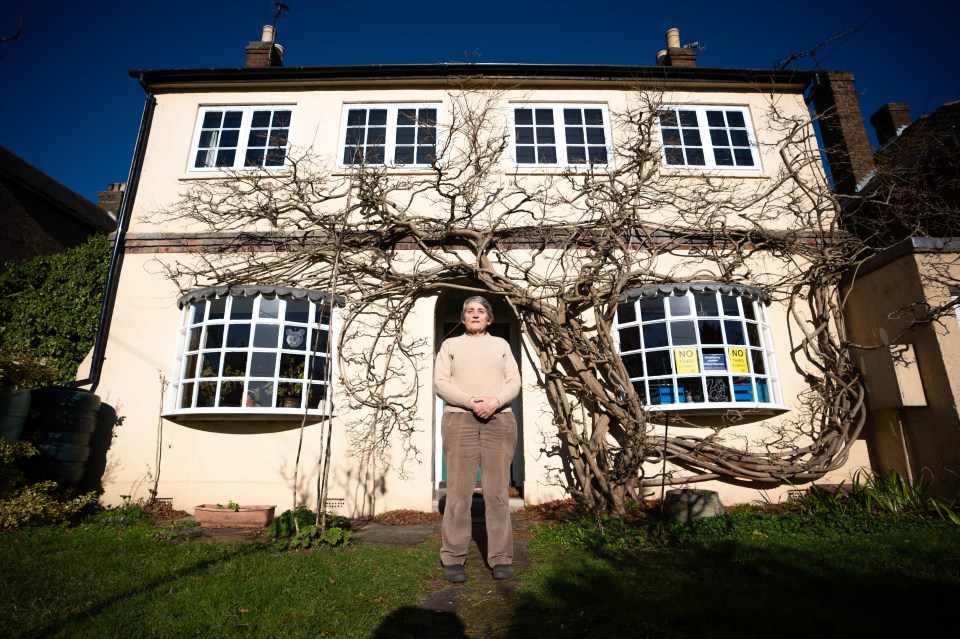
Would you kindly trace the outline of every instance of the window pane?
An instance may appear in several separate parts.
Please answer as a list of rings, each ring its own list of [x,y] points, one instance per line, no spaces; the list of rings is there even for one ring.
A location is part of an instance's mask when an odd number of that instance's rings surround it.
[[[235,324],[229,326],[227,336],[226,346],[230,348],[241,348],[249,346],[250,334],[251,328],[249,324]]]
[[[580,109],[564,109],[563,113],[564,115],[564,123],[570,125],[579,125],[583,123],[582,112]]]
[[[270,382],[256,381],[252,381],[247,384],[246,406],[263,407],[271,407],[273,404],[272,400],[274,383]]]
[[[698,343],[695,331],[694,321],[676,321],[670,323],[670,331],[674,346],[693,345],[697,345]]]
[[[517,163],[522,164],[531,164],[535,163],[535,157],[534,148],[530,145],[525,147],[517,147]]]
[[[697,127],[698,125],[697,115],[695,111],[683,110],[678,111],[679,122],[682,127]]]
[[[204,353],[203,356],[201,372],[201,377],[214,377],[219,376],[220,368],[220,353]]]
[[[617,316],[618,322],[622,324],[634,322],[637,320],[636,315],[636,308],[634,302],[629,302],[627,303],[618,305],[617,310]]]
[[[754,302],[751,301],[743,297],[742,302],[744,316],[748,319],[755,320],[756,316]]]
[[[604,129],[592,127],[586,129],[587,141],[589,144],[600,145],[605,144],[605,140]]]
[[[733,382],[734,399],[738,402],[753,402],[754,400],[753,388],[750,378],[746,377],[734,377]]]
[[[308,323],[309,319],[310,303],[305,300],[288,300],[286,304],[285,315],[285,321],[290,322]]]
[[[557,164],[556,148],[552,146],[546,146],[544,147],[537,147],[538,151],[538,163],[543,164]]]
[[[606,147],[589,147],[589,161],[594,164],[605,164],[608,162],[607,151]]]
[[[583,144],[585,140],[584,133],[581,128],[577,128],[567,127],[565,130],[566,140],[567,144]]]
[[[308,406],[311,408],[318,408],[326,398],[326,387],[322,384],[311,384],[309,389]]]
[[[201,327],[196,327],[191,329],[188,334],[188,342],[185,348],[189,351],[194,351],[199,349],[200,344],[200,340],[202,329]]]
[[[622,352],[627,352],[640,349],[641,347],[639,327],[635,326],[630,327],[619,330],[620,350]]]
[[[761,346],[758,325],[751,323],[747,323],[746,327],[749,345],[753,346]]]
[[[601,126],[603,125],[603,113],[602,109],[584,109],[584,122],[586,125]]]
[[[750,149],[738,149],[734,149],[734,157],[737,166],[754,166],[754,161]]]
[[[556,140],[555,137],[555,133],[553,128],[545,127],[537,127],[536,130],[537,144],[554,144]]]
[[[641,312],[641,316],[644,322],[661,319],[665,318],[664,302],[663,298],[652,298],[650,299],[644,299],[640,300],[639,304]]]
[[[241,377],[246,374],[247,356],[247,352],[226,352],[224,358],[223,377]]]
[[[727,402],[731,401],[729,383],[727,377],[707,377],[706,381],[707,401],[712,402]]]
[[[646,382],[642,381],[633,382],[632,387],[639,397],[641,404],[646,404],[647,402]]]
[[[375,125],[385,125],[387,121],[387,109],[370,109],[368,113],[368,125],[372,126]]]
[[[215,405],[216,400],[217,384],[214,382],[203,382],[198,384],[198,390],[197,407],[211,407]]]
[[[535,114],[536,124],[541,125],[554,125],[553,109],[535,109]]]
[[[734,165],[732,152],[728,149],[714,149],[714,155],[715,163],[720,166],[730,166]]]
[[[648,349],[667,346],[668,344],[666,323],[643,325],[643,338],[644,348]]]
[[[668,297],[671,316],[687,316],[691,314],[689,298],[685,295],[679,296],[673,295]]]
[[[307,329],[303,327],[297,327],[285,326],[284,330],[282,348],[294,350],[306,350],[306,337]]]
[[[633,354],[629,354],[622,357],[623,362],[628,374],[632,378],[641,377],[644,375],[643,362],[643,356],[640,352]]]
[[[706,112],[707,118],[707,122],[709,127],[725,127],[726,125],[722,111],[715,111],[711,110]]]
[[[650,390],[650,399],[649,403],[653,405],[668,404],[674,403],[673,380],[652,380],[649,382]]]
[[[305,371],[305,360],[303,355],[282,353],[280,356],[280,362],[279,377],[302,379]]]
[[[746,344],[744,329],[742,321],[735,321],[725,320],[724,323],[726,332],[727,342],[729,344],[741,345]]]
[[[740,311],[737,302],[737,297],[729,295],[721,295],[721,301],[724,314],[730,316],[740,316]]]
[[[739,111],[727,111],[726,114],[728,125],[731,127],[737,127],[742,128],[746,126],[745,119],[743,113]]]
[[[197,374],[197,364],[200,358],[196,355],[190,355],[185,360],[185,364],[182,373],[184,378],[194,378]]]
[[[310,380],[325,380],[326,376],[326,364],[327,360],[324,356],[316,355],[311,358],[310,365]]]
[[[760,375],[766,374],[766,369],[764,359],[763,352],[759,350],[751,350],[750,353],[753,371],[755,374]]]
[[[726,130],[718,130],[714,129],[710,131],[711,141],[713,145],[718,146],[729,146],[729,141]]]
[[[645,353],[645,359],[648,376],[670,375],[673,371],[672,369],[670,351],[666,350],[659,350]]]
[[[665,150],[665,157],[667,165],[683,165],[685,162],[682,149],[676,148],[670,148]]]
[[[515,124],[522,124],[533,125],[533,115],[532,110],[528,109],[515,109],[514,114]]]
[[[719,320],[699,320],[699,326],[701,343],[706,344],[723,344],[723,339],[720,322]]]
[[[719,315],[719,311],[715,293],[694,293],[694,302],[696,309],[696,314],[699,316],[715,317]]]
[[[276,374],[277,354],[273,352],[268,353],[264,352],[256,352],[252,353],[250,375],[257,377],[272,377]]]
[[[695,129],[683,129],[683,143],[687,146],[692,146],[697,147],[702,146],[702,143],[699,131]]]
[[[687,164],[694,166],[701,166],[705,165],[705,156],[702,149],[695,149],[691,148],[686,150],[686,154]]]
[[[586,148],[582,146],[567,146],[567,162],[571,164],[587,164]]]
[[[193,405],[193,399],[194,383],[187,383],[182,386],[181,398],[178,407],[181,408],[191,408]]]
[[[677,383],[678,399],[680,403],[699,403],[704,401],[703,384],[702,380],[698,377],[686,377],[682,378],[678,378]]]
[[[206,337],[204,347],[208,349],[213,348],[219,348],[223,346],[224,326],[220,325],[208,325],[206,331]]]

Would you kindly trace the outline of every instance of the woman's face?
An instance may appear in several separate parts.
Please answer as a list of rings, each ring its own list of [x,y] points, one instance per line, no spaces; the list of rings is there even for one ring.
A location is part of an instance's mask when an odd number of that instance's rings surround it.
[[[467,304],[462,319],[468,333],[474,335],[485,332],[487,328],[492,322],[487,313],[483,305],[477,302],[471,302]]]

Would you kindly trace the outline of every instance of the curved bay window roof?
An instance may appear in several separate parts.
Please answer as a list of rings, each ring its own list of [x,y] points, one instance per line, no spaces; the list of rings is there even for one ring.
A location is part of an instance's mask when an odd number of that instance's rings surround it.
[[[705,282],[646,285],[621,296],[615,324],[620,353],[634,389],[650,410],[680,410],[704,413],[720,413],[733,409],[755,409],[786,410],[781,394],[767,309],[770,299],[764,292],[741,284]]]
[[[332,372],[330,359],[334,359],[335,307],[343,301],[324,292],[288,287],[231,285],[205,288],[189,292],[178,300],[182,313],[168,415],[184,417],[242,417],[269,419],[325,414],[330,410],[332,393]]]

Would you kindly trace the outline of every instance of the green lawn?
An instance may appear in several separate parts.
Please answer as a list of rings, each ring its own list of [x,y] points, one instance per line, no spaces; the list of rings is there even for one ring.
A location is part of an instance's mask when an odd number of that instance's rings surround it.
[[[548,527],[530,543],[531,566],[518,570],[518,589],[508,593],[500,611],[509,630],[497,637],[605,637],[874,637],[953,636],[955,602],[960,599],[960,526],[927,520],[850,518],[824,523],[799,516],[769,518],[750,515],[739,519],[727,517],[658,535],[653,527],[621,527],[609,521],[602,529],[587,523]],[[388,636],[461,637],[477,626],[446,615],[420,614],[416,608],[429,590],[439,588],[435,539],[412,551],[356,546],[278,553],[272,546],[175,541],[164,529],[140,524],[127,527],[89,524],[70,528],[50,527],[0,535],[0,637],[379,637]],[[430,629],[419,635],[409,631],[413,625]]]
[[[270,546],[174,541],[156,538],[156,529],[144,526],[125,528],[86,525],[70,529],[50,528],[0,535],[0,637],[222,637],[245,636],[276,637],[367,637],[392,610],[420,603],[424,588],[439,559],[435,548],[410,550],[352,547],[280,554]]]

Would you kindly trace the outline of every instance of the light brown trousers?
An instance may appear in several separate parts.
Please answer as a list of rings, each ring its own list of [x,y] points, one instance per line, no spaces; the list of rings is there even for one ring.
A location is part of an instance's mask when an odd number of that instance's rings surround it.
[[[517,441],[517,424],[511,411],[496,413],[489,421],[480,420],[471,412],[447,412],[442,416],[441,431],[447,474],[447,493],[442,528],[441,560],[443,564],[463,564],[466,558],[472,530],[471,508],[477,467],[481,469],[481,484],[484,498],[487,539],[487,560],[490,567],[500,564],[513,564],[513,538],[508,495],[510,469]]]

